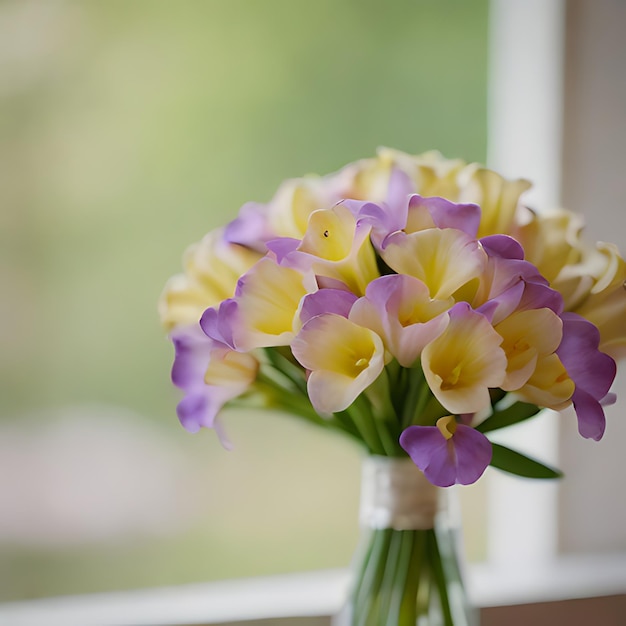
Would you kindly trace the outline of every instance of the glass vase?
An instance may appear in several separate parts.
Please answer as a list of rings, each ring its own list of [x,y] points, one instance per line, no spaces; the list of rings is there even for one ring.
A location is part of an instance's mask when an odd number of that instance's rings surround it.
[[[408,458],[397,458],[370,456],[365,459],[363,467],[360,519],[362,537],[354,559],[350,598],[348,604],[334,622],[334,626],[478,626],[477,612],[470,606],[463,584],[458,515],[449,491],[433,486]]]

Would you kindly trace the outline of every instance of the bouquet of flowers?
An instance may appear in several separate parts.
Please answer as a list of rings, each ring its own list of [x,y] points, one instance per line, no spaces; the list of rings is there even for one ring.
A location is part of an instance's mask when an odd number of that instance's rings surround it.
[[[626,264],[613,244],[587,245],[581,238],[582,220],[565,210],[536,213],[519,200],[531,184],[523,180],[508,180],[485,168],[432,153],[414,156],[383,148],[375,158],[358,161],[333,174],[285,181],[268,204],[246,203],[235,220],[186,250],[184,272],[168,281],[158,307],[176,350],[171,380],[185,393],[176,410],[183,426],[192,433],[203,427],[213,428],[226,448],[231,447],[219,418],[223,406],[243,402],[280,410],[353,438],[369,456],[362,521],[370,530],[352,595],[352,624],[411,624],[436,606],[445,624],[458,623],[450,590],[458,575],[455,567],[446,565],[446,548],[434,522],[439,488],[476,482],[488,465],[531,478],[555,478],[559,471],[488,439],[492,431],[529,419],[543,408],[560,410],[573,404],[581,436],[599,441],[606,427],[603,406],[616,400],[610,390],[616,371],[615,359],[626,354]]]

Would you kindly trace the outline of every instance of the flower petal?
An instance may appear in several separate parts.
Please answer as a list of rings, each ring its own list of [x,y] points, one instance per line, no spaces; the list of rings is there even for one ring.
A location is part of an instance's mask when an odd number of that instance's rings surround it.
[[[420,468],[431,483],[441,487],[446,487],[456,484],[470,484],[477,481],[491,461],[492,451],[490,442],[483,434],[468,426],[456,422],[453,435],[445,437],[437,426],[411,426],[404,430],[400,437],[400,444],[416,465]],[[449,417],[441,420],[449,420],[455,418]]]
[[[503,383],[506,373],[507,360],[504,352],[500,346],[502,338],[483,315],[471,309],[467,303],[460,302],[449,311],[450,322],[444,332],[426,346],[422,353],[421,360],[426,379],[434,395],[447,410],[455,414],[479,412],[490,404],[489,388],[498,387]]]
[[[407,235],[399,232],[391,238],[382,255],[385,262],[399,274],[406,274],[417,278],[427,285],[432,299],[446,299],[470,281],[477,278],[483,273],[487,260],[486,254],[476,240],[459,230],[431,228]]]
[[[371,330],[360,326],[339,315],[333,314],[321,314],[306,322],[292,343],[292,351],[296,359],[311,372],[308,379],[308,391],[311,402],[315,409],[321,413],[326,414],[343,410],[349,406],[363,390],[369,386],[380,374],[384,366],[384,349],[382,339]]]

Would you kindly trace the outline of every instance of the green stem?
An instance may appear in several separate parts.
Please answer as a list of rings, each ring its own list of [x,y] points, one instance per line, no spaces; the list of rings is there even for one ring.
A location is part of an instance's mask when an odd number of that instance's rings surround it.
[[[419,583],[419,570],[413,567],[414,554],[421,531],[407,531],[400,531],[401,543],[400,555],[398,560],[389,605],[388,622],[400,626],[415,626],[416,620],[416,604],[415,600]]]
[[[291,382],[298,390],[302,394],[307,395],[307,386],[303,369],[294,364],[291,360],[276,348],[266,348],[265,353],[270,364],[275,370],[279,372]]]
[[[396,623],[388,621],[391,609],[391,603],[397,584],[400,588],[400,593],[404,593],[405,580],[406,576],[403,577],[399,567],[399,562],[402,556],[402,531],[392,530],[390,538],[389,547],[385,561],[385,566],[380,588],[378,614],[380,617],[380,626],[386,626],[390,623]]]
[[[372,548],[362,579],[360,587],[355,591],[353,622],[354,626],[378,626],[373,620],[376,615],[375,606],[378,602],[381,584],[392,531],[391,529],[373,529]]]
[[[372,415],[367,399],[361,395],[354,401],[352,405],[342,413],[346,415],[351,419],[361,436],[363,441],[371,454],[385,456],[385,450],[378,431],[377,422]]]
[[[445,626],[454,626],[448,593],[446,576],[444,570],[438,545],[437,537],[434,530],[430,530],[428,533],[429,560],[431,565],[433,575],[438,591]]]

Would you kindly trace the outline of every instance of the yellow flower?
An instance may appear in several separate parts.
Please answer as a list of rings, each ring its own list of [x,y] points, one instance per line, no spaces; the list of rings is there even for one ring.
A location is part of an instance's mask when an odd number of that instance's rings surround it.
[[[529,213],[530,218],[528,222],[517,226],[512,234],[521,244],[524,249],[526,259],[537,267],[542,275],[553,284],[565,266],[578,263],[581,257],[582,247],[580,236],[583,225],[582,219],[577,215],[562,208],[540,213]]]
[[[604,271],[598,276],[586,299],[574,311],[596,325],[600,333],[600,344],[599,349],[616,359],[626,357],[626,264],[615,245],[606,243],[597,243],[597,250],[604,259]]]
[[[507,359],[501,347],[503,340],[483,315],[472,310],[468,303],[458,303],[449,311],[450,321],[445,331],[424,348],[421,359],[425,377],[434,395],[447,410],[454,414],[471,413],[483,410],[490,404],[489,388],[500,387],[506,376]]]
[[[406,235],[402,234],[392,237],[385,249],[381,254],[385,262],[396,272],[413,276],[426,284],[433,299],[447,299],[472,280],[477,279],[482,274],[487,263],[487,255],[476,240],[459,230],[434,228],[416,232]]]
[[[455,201],[476,203],[481,207],[482,213],[478,234],[478,238],[490,235],[510,233],[513,227],[520,197],[524,191],[528,190],[532,185],[525,179],[507,180],[495,172],[472,164],[459,174],[459,193]]]
[[[382,339],[371,330],[360,326],[339,315],[331,314],[322,314],[311,319],[303,327],[292,343],[292,351],[297,360],[311,372],[308,379],[308,394],[314,408],[321,414],[328,414],[343,410],[350,406],[357,396],[379,376],[384,366],[384,349]]]
[[[561,410],[569,405],[575,389],[575,385],[559,358],[555,353],[538,358],[534,372],[525,385],[514,393],[523,400],[538,406]]]
[[[297,270],[279,265],[271,257],[266,257],[261,260],[241,278],[235,300],[236,308],[228,319],[222,320],[231,328],[234,346],[241,351],[248,351],[257,347],[288,345],[299,328],[299,318],[297,314],[302,299],[306,294],[314,292],[317,288],[314,276],[310,273],[302,273]]]
[[[222,238],[222,229],[208,233],[201,241],[190,246],[183,255],[184,273],[173,276],[166,284],[159,300],[158,309],[162,324],[168,330],[180,326],[196,324],[206,308],[219,304],[223,300],[233,295],[239,277],[251,267],[262,255],[243,246],[226,242]]]
[[[313,176],[287,180],[281,185],[268,206],[268,220],[271,231],[280,237],[290,237],[300,239],[305,233],[310,215],[317,209],[326,208],[336,201],[332,193],[332,184],[325,183],[323,179]]]
[[[518,389],[524,385],[534,373],[539,358],[551,354],[556,351],[560,343],[562,335],[562,321],[551,309],[543,308],[516,312],[495,326],[495,330],[503,337],[502,348],[507,356],[507,367],[506,376],[500,387],[507,392]]]
[[[312,255],[312,269],[316,274],[344,282],[356,295],[363,295],[368,284],[379,275],[374,250],[369,238],[370,226],[358,225],[355,218],[347,207],[340,204],[330,209],[318,210],[311,214],[306,232],[297,251]]]

